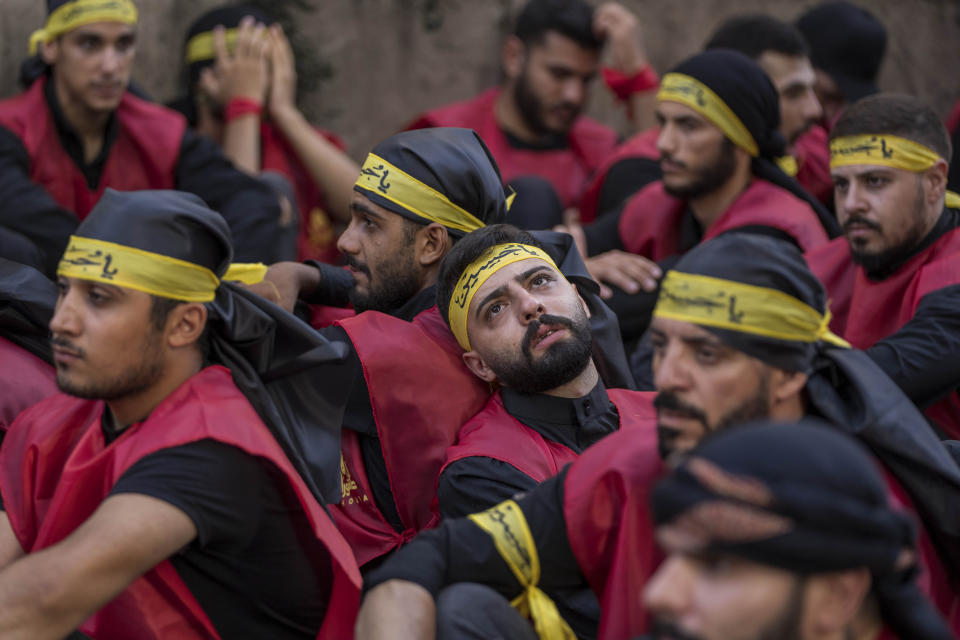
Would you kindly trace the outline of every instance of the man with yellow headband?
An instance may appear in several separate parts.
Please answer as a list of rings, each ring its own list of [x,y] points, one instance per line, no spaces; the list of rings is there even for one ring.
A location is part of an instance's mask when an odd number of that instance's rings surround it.
[[[42,63],[24,93],[0,103],[0,198],[4,203],[0,236],[9,235],[37,248],[39,268],[52,276],[70,234],[87,215],[108,187],[124,191],[173,188],[197,194],[228,221],[240,259],[273,259],[279,239],[280,204],[266,185],[235,170],[213,143],[188,131],[185,120],[177,113],[134,96],[128,89],[136,47],[138,11],[130,0],[49,0],[47,25],[30,39]]]
[[[664,265],[650,264],[674,260],[698,243],[732,230],[778,237],[807,250],[826,243],[836,225],[831,213],[781,170],[774,161],[784,153],[784,140],[779,131],[779,97],[767,74],[749,57],[734,51],[718,49],[704,52],[685,60],[663,78],[658,95],[657,113],[660,124],[658,147],[663,178],[643,188],[626,202],[622,211],[584,228],[591,272],[599,279],[619,287],[626,295],[618,295],[610,302],[624,325],[637,324],[630,337],[638,337],[648,320],[653,297],[629,295],[655,289]]]
[[[842,347],[843,342],[829,332],[825,291],[804,263],[801,253],[783,241],[747,234],[726,234],[690,250],[664,279],[651,330],[655,346],[658,438],[644,430],[622,430],[603,439],[556,476],[522,496],[483,513],[442,523],[437,530],[425,533],[367,577],[367,595],[358,620],[358,638],[430,638],[429,627],[436,623],[439,637],[456,637],[448,629],[465,627],[457,619],[471,617],[469,608],[447,611],[447,588],[457,582],[481,583],[480,592],[490,587],[532,617],[540,638],[573,638],[553,603],[569,588],[588,583],[598,597],[602,612],[596,638],[633,638],[646,630],[647,619],[637,599],[660,561],[646,504],[664,458],[671,463],[712,433],[762,418],[786,424],[813,414],[866,443],[884,465],[893,502],[920,513],[926,526],[921,534],[922,564],[928,572],[922,585],[942,612],[950,611],[956,600],[945,567],[954,560],[959,520],[946,506],[960,497],[960,470],[908,400],[863,353]],[[396,632],[406,625],[411,629],[408,637]]]
[[[0,519],[0,630],[11,637],[61,638],[76,627],[93,638],[348,637],[359,595],[360,576],[350,549],[321,505],[307,469],[287,439],[276,406],[263,399],[269,388],[246,384],[250,369],[269,376],[271,363],[258,360],[260,334],[284,334],[283,314],[221,280],[257,272],[231,269],[230,233],[223,219],[194,195],[170,191],[107,192],[71,239],[58,269],[60,294],[50,326],[59,393],[23,412],[9,430],[0,458],[3,515]],[[315,336],[311,344],[332,360],[331,345]],[[253,337],[236,334],[237,322],[255,325]],[[252,348],[250,357],[238,356],[238,349]],[[328,461],[336,473],[336,455]]]
[[[948,438],[960,438],[960,325],[957,320],[960,297],[960,197],[945,191],[951,146],[947,132],[932,108],[916,98],[882,93],[859,101],[844,112],[831,134],[831,169],[835,185],[835,203],[846,236],[808,254],[808,263],[828,289],[834,316],[832,328],[858,348],[865,349]]]
[[[335,399],[346,404],[343,438],[343,497],[332,513],[363,565],[388,553],[436,521],[435,484],[445,453],[463,424],[483,406],[491,390],[463,365],[462,351],[436,308],[436,282],[440,261],[467,232],[504,220],[508,206],[498,169],[484,144],[473,130],[451,128],[433,128],[400,133],[382,142],[368,155],[354,189],[351,224],[337,242],[350,271],[316,263],[309,265],[286,263],[272,266],[267,276],[277,289],[260,291],[279,298],[289,309],[297,297],[319,304],[344,304],[349,300],[358,314],[319,331],[328,337],[351,343],[358,379],[349,397]],[[603,345],[597,365],[609,386],[632,385],[611,311],[600,304],[590,321],[597,343]],[[568,237],[553,233],[562,270],[589,278]]]

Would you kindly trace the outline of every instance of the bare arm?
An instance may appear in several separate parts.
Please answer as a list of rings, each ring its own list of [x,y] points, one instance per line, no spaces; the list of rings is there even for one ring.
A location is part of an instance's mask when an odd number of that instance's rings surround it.
[[[355,630],[355,639],[360,640],[433,640],[436,632],[436,618],[435,603],[428,590],[415,583],[397,579],[384,582],[373,589],[367,594],[360,609]]]
[[[331,214],[338,220],[347,224],[350,220],[350,202],[354,184],[360,173],[360,167],[341,150],[315,130],[295,105],[296,75],[292,50],[279,25],[270,27],[270,52],[272,76],[268,109],[272,121],[293,148],[298,157],[310,173],[311,178],[324,194]]]
[[[606,39],[617,70],[629,76],[634,75],[649,64],[638,18],[627,8],[617,2],[606,2],[598,6],[594,14],[594,30]],[[629,99],[629,113],[635,131],[639,132],[655,126],[656,90],[632,93]]]
[[[24,552],[14,533],[8,517],[5,512],[0,512],[0,571],[23,556]]]
[[[193,521],[182,511],[159,499],[137,494],[118,494],[106,499],[89,519],[63,541],[47,549],[23,557],[0,571],[0,634],[3,638],[31,640],[63,637],[121,592],[134,580],[193,540],[197,534]]]

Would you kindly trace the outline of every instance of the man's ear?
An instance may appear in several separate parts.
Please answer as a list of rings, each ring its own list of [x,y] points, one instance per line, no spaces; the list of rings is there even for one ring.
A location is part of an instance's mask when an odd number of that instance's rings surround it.
[[[946,189],[948,172],[948,163],[940,157],[935,164],[924,172],[921,178],[924,183],[926,196],[929,204],[936,205],[943,196]],[[939,210],[936,215],[939,215]]]
[[[426,267],[437,265],[451,248],[452,244],[449,232],[442,224],[432,222],[418,231],[416,239],[416,258],[421,266]]]
[[[50,42],[43,42],[39,43],[38,51],[42,60],[49,65],[53,65],[55,64],[59,54],[60,39],[58,38]]]
[[[503,45],[501,53],[501,63],[504,74],[510,81],[516,80],[521,74],[525,64],[526,58],[526,47],[523,42],[515,36],[512,35],[507,37]]]
[[[481,379],[489,383],[496,381],[496,374],[489,367],[480,355],[474,351],[467,351],[462,356],[463,360],[468,369]]]
[[[808,376],[805,372],[790,371],[777,368],[773,368],[772,382],[770,391],[773,401],[778,404],[782,403],[800,394],[806,385],[808,380]]]
[[[814,637],[826,637],[841,633],[848,629],[858,615],[871,589],[871,577],[868,569],[862,568],[853,570],[830,573],[818,574],[808,577],[806,586],[804,614],[808,617],[805,628],[811,631]]]
[[[174,308],[169,314],[165,330],[166,342],[172,348],[180,348],[192,345],[198,341],[202,335],[207,322],[207,311],[206,306],[200,303],[184,303]]]

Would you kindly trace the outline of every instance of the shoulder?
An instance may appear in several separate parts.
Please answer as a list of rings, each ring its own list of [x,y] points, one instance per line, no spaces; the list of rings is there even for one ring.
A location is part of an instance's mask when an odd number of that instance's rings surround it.
[[[423,114],[412,124],[407,128],[411,129],[442,126],[462,126],[474,128],[477,118],[489,113],[492,108],[500,89],[496,87],[485,90],[480,94],[471,98],[447,104],[428,111]]]

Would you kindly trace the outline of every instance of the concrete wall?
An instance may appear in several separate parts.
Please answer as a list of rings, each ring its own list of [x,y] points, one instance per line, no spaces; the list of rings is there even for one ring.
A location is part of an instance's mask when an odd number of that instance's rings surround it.
[[[497,81],[499,45],[520,0],[299,0],[305,9],[295,11],[296,37],[315,52],[316,62],[330,71],[312,79],[315,86],[305,93],[301,105],[317,123],[340,134],[348,144],[351,155],[360,159],[370,147],[411,120],[419,112],[434,105],[468,97]],[[890,37],[880,83],[884,89],[913,93],[927,99],[945,115],[960,93],[960,0],[859,0],[889,27]],[[661,72],[702,46],[712,29],[728,16],[745,11],[762,11],[791,20],[815,2],[788,0],[624,0],[641,17],[652,62]],[[138,0],[141,22],[135,79],[160,101],[177,95],[184,33],[191,21],[223,0]],[[15,94],[17,72],[30,32],[44,21],[43,0],[0,0],[0,96]],[[622,114],[602,86],[595,87],[590,113],[626,131]]]

